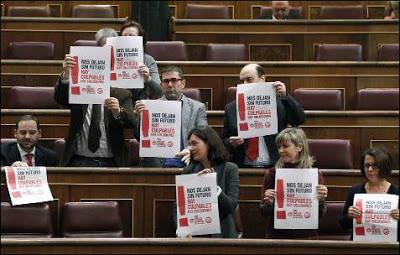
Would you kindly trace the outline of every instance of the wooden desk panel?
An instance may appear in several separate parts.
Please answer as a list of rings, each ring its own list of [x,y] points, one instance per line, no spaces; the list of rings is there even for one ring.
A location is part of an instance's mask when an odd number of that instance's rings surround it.
[[[394,21],[386,22],[388,20],[286,20],[282,21],[268,20],[206,20],[174,19],[174,40],[180,40],[185,42],[188,47],[190,60],[205,60],[204,57],[205,48],[208,43],[244,43],[248,50],[249,61],[309,61],[314,60],[314,49],[316,44],[323,43],[353,43],[362,45],[364,60],[373,61],[377,60],[378,43],[398,43],[399,37],[398,20]]]
[[[126,239],[116,238],[101,238],[97,239],[81,238],[54,238],[50,239],[1,239],[1,252],[5,254],[36,254],[40,253],[67,254],[160,254],[269,254],[293,254],[294,252],[298,254],[354,254],[358,253],[363,254],[397,254],[399,247],[399,243],[380,243],[341,241],[299,240],[275,240],[257,239],[253,240],[243,239],[219,239],[199,238],[189,239],[167,238]]]
[[[298,62],[260,62],[267,74],[267,81],[280,80],[286,84],[289,94],[298,88],[338,88],[343,90],[345,101],[345,110],[354,110],[357,90],[364,88],[397,88],[399,80],[399,62],[328,62],[300,61]],[[192,61],[175,62],[167,61],[158,61],[157,63],[160,69],[168,65],[177,65],[182,68],[187,79],[187,87],[197,88],[201,91],[203,102],[207,104],[209,110],[223,110],[226,102],[220,98],[225,98],[229,86],[236,86],[241,68],[250,62],[214,62]],[[2,86],[12,86],[16,85],[29,86],[54,86],[58,76],[62,71],[62,61],[1,60],[1,70]]]
[[[133,228],[133,237],[174,237],[174,230],[172,219],[172,203],[175,199],[175,175],[180,174],[182,169],[166,168],[162,169],[152,168],[143,169],[139,168],[61,168],[49,167],[47,170],[49,183],[55,199],[58,199],[58,207],[69,201],[115,200],[119,202],[122,209],[130,212]],[[264,225],[265,221],[258,212],[258,206],[263,177],[265,169],[240,169],[240,187],[239,202],[241,210],[241,216],[245,231],[245,235],[249,238],[263,238],[265,231]],[[349,187],[356,183],[364,181],[357,169],[349,170],[321,169],[325,182],[329,190],[328,201],[344,201]],[[8,200],[5,182],[5,173],[2,169],[1,183],[2,193],[2,201]],[[399,170],[395,170],[389,179],[391,183],[398,185]]]

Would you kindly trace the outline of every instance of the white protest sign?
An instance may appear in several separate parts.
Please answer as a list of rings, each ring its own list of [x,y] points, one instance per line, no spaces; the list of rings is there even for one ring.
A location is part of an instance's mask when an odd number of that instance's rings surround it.
[[[277,117],[276,94],[275,90],[271,82],[262,83],[242,84],[237,85],[236,101],[237,111],[237,121],[238,137],[247,138],[257,137],[274,134],[278,133],[278,121]]]
[[[292,169],[288,168],[282,169],[277,168],[276,171],[275,186],[276,192],[276,196],[274,210],[274,229],[318,229],[319,208],[319,204],[316,191],[316,187],[318,184],[318,169]]]
[[[150,100],[142,100],[146,107],[146,109],[141,112],[140,137],[140,144],[139,157],[149,157],[170,158],[175,156],[181,149],[181,101]]]
[[[104,104],[105,99],[110,97],[110,55],[111,50],[109,46],[99,47],[77,46],[70,46],[70,54],[74,59],[77,64],[74,68],[71,69],[69,80],[69,104]]]
[[[119,37],[115,37],[107,38],[107,45],[111,46],[111,58],[110,75],[111,87],[128,88],[144,88],[144,81],[142,75],[138,73],[139,63],[143,63],[144,56],[143,53],[143,40],[142,36],[121,36]]]
[[[6,176],[8,189],[11,199],[12,205],[19,205],[26,204],[49,201],[52,201],[53,199],[47,180],[46,167],[5,167]]]
[[[389,242],[397,242],[397,232],[398,222],[390,216],[390,210],[398,208],[399,195],[383,194],[355,194],[354,199],[354,206],[358,208],[361,212],[361,216],[353,219],[353,240],[356,241]]]
[[[176,178],[176,188],[177,210],[177,234],[180,238],[190,234],[193,236],[198,235],[215,234],[221,232],[218,207],[217,185],[216,180],[216,173],[199,175],[197,174],[177,175]]]

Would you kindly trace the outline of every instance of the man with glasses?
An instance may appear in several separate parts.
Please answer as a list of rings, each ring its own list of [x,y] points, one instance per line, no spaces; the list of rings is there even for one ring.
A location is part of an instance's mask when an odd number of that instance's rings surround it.
[[[279,157],[277,147],[275,141],[277,134],[247,139],[238,137],[237,122],[237,117],[236,102],[232,102],[225,107],[225,117],[223,139],[225,145],[232,155],[232,161],[240,167],[246,167],[250,168],[255,167],[269,168],[274,166]],[[305,122],[304,110],[296,100],[292,96],[287,93],[285,84],[280,81],[274,81],[273,85],[276,91],[276,100],[278,120],[278,133],[289,125],[297,126]],[[266,75],[262,67],[257,64],[248,64],[242,68],[240,75],[240,79],[244,84],[253,83],[260,83],[266,81]]]
[[[187,135],[192,128],[208,125],[205,109],[205,105],[202,103],[185,96],[182,92],[185,87],[186,83],[183,72],[178,66],[168,66],[161,70],[161,87],[164,95],[159,100],[174,100],[182,102],[181,125],[181,150],[180,157],[163,159],[157,158],[141,158],[139,165],[143,167],[184,167],[190,158],[190,154],[187,148],[188,146]],[[141,101],[137,101],[134,108],[134,111],[139,117],[139,113],[145,109],[145,105]],[[135,135],[138,140],[140,137],[140,125],[138,122],[135,131]]]

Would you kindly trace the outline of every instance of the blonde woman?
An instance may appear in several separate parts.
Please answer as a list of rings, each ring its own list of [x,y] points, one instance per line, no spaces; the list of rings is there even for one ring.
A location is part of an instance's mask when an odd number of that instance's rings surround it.
[[[268,218],[268,222],[266,238],[275,239],[318,239],[318,230],[292,229],[294,230],[280,229],[275,229],[273,213],[274,209],[274,200],[276,196],[275,183],[275,168],[312,168],[314,160],[310,155],[308,144],[304,131],[299,128],[285,128],[276,138],[276,142],[280,158],[278,160],[274,168],[266,170],[264,177],[261,202],[260,206],[263,216]],[[319,171],[318,175],[319,181],[318,179],[317,193],[319,201],[319,216],[322,216],[326,211],[325,201],[328,193],[327,187],[323,185],[323,176]]]

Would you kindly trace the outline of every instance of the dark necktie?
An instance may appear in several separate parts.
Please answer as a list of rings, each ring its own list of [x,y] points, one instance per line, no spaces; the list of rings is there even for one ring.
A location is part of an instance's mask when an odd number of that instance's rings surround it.
[[[101,134],[100,130],[101,106],[100,104],[93,104],[92,108],[91,121],[89,129],[88,144],[89,149],[94,153],[95,152],[96,152],[99,147],[100,140]]]
[[[25,155],[25,158],[26,156],[28,166],[33,166],[33,164],[32,160],[33,154],[29,154],[31,153]]]
[[[259,138],[257,137],[253,138],[250,138],[248,142],[247,153],[247,157],[248,155],[249,160],[254,161],[258,158],[259,154]]]

